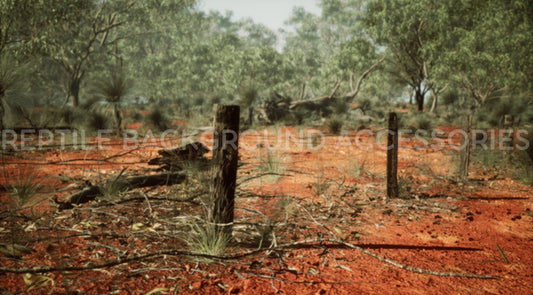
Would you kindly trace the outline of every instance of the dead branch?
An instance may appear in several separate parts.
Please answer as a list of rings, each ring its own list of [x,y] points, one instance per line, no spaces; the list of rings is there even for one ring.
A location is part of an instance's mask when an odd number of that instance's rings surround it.
[[[161,173],[161,174],[137,176],[123,179],[117,179],[107,182],[106,184],[92,185],[81,191],[66,198],[66,201],[59,201],[56,196],[53,200],[56,204],[59,210],[70,209],[77,205],[86,203],[104,195],[105,189],[105,185],[113,185],[116,190],[119,191],[129,190],[129,189],[163,185],[170,185],[182,183],[187,176],[183,173]]]
[[[401,269],[420,274],[426,274],[445,277],[456,277],[486,279],[501,279],[500,277],[487,275],[481,275],[469,273],[437,272],[425,269],[404,265],[389,259],[380,256],[359,246],[336,239],[323,239],[319,238],[278,245],[278,246],[264,249],[252,250],[239,253],[218,256],[179,250],[162,250],[151,253],[129,257],[123,257],[98,264],[90,264],[82,266],[60,266],[36,267],[32,268],[24,267],[14,268],[0,267],[0,274],[5,273],[45,273],[61,271],[81,271],[107,268],[127,263],[152,259],[156,257],[165,255],[174,256],[183,256],[212,259],[215,260],[235,260],[258,254],[267,251],[290,249],[307,245],[308,246],[318,244],[325,246],[324,243],[329,243],[333,246],[340,245],[359,251],[378,260],[392,265]]]
[[[359,92],[360,91],[363,80],[371,73],[375,71],[380,64],[385,60],[385,56],[381,58],[378,61],[372,65],[366,70],[364,71],[357,81],[356,84],[355,88],[351,90],[352,91],[347,94],[343,95],[344,98],[348,100],[349,99],[353,99]]]

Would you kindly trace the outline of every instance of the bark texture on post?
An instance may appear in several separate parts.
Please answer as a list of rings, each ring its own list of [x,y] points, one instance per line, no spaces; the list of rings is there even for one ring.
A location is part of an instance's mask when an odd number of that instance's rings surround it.
[[[234,214],[234,200],[236,184],[238,159],[238,135],[239,129],[240,107],[235,105],[215,105],[214,110],[214,131],[213,154],[213,202],[211,210],[209,214],[209,221],[216,224],[217,231],[221,230],[229,237],[231,237]]]
[[[387,145],[387,196],[390,198],[398,198],[399,192],[397,177],[398,159],[398,118],[395,112],[391,112],[389,115],[389,125]]]
[[[465,137],[463,141],[461,146],[460,157],[459,178],[462,180],[466,180],[468,176],[468,171],[470,159],[471,131],[472,121],[472,117],[469,113],[468,115],[466,115],[463,128]]]

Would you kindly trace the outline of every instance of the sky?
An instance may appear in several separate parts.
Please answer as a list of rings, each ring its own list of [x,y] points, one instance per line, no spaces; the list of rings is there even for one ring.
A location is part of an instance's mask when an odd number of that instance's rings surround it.
[[[261,23],[272,29],[274,32],[283,27],[283,23],[291,16],[293,7],[298,6],[303,7],[310,12],[319,15],[321,10],[318,6],[319,0],[200,0],[200,9],[204,11],[215,10],[223,12],[230,10],[233,11],[233,16],[235,21],[243,18],[251,17],[256,23]]]

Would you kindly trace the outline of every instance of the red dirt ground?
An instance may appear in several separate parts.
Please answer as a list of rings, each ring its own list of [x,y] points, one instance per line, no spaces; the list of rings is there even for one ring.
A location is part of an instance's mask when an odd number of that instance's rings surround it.
[[[94,201],[74,209],[57,212],[48,199],[55,196],[61,199],[83,188],[86,181],[93,183],[114,177],[125,167],[128,175],[151,173],[155,168],[144,164],[156,155],[162,141],[147,139],[142,146],[129,145],[126,150],[121,139],[104,142],[105,150],[60,150],[56,148],[7,154],[2,159],[2,182],[7,189],[26,179],[42,184],[34,209],[18,208],[7,191],[1,191],[0,239],[6,244],[15,243],[35,250],[16,259],[0,255],[0,293],[9,294],[359,294],[533,294],[533,220],[532,188],[512,179],[501,172],[489,172],[473,166],[467,182],[457,182],[454,177],[454,149],[459,143],[457,137],[443,149],[424,147],[412,137],[402,139],[399,155],[399,178],[403,198],[387,200],[385,183],[386,153],[382,139],[369,133],[359,136],[353,131],[336,136],[327,135],[326,131],[294,128],[273,129],[245,132],[240,140],[241,168],[236,202],[234,234],[235,244],[225,251],[223,259],[209,259],[188,255],[195,252],[183,239],[188,233],[178,226],[181,217],[201,214],[202,208],[199,204],[156,199],[178,197],[193,183],[128,192],[123,198],[137,197],[136,201],[111,203]],[[258,168],[268,153],[282,163],[278,175],[255,178],[262,171]],[[265,223],[274,228],[260,251],[252,237]],[[71,269],[28,275],[11,271],[37,267],[66,267]],[[487,279],[437,275],[436,273],[471,274],[495,277]],[[210,147],[211,133],[202,133],[196,137]],[[124,260],[157,252],[161,254],[129,262]],[[106,263],[114,265],[87,270],[74,270]],[[175,139],[164,146],[179,145],[181,140]],[[389,261],[380,260],[363,251],[368,251]]]

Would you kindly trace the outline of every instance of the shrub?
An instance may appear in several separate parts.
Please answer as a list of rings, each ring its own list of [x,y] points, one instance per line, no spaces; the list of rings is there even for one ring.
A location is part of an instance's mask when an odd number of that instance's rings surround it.
[[[106,114],[104,112],[95,110],[95,111],[90,112],[88,121],[87,122],[89,128],[94,131],[108,129],[110,125],[110,120]]]
[[[343,126],[343,122],[341,119],[337,118],[330,118],[327,122],[327,127],[330,133],[336,135],[340,134],[341,131]]]
[[[77,108],[70,107],[66,107],[60,111],[60,117],[63,123],[71,127],[72,127],[77,124],[85,121],[86,113],[86,112],[81,109]]]
[[[336,99],[332,107],[332,110],[334,114],[340,115],[346,113],[348,106],[347,102],[343,99],[341,98],[337,98],[339,99]]]
[[[433,128],[433,124],[431,119],[425,116],[421,116],[417,118],[416,126],[417,124],[418,129],[427,131],[431,133],[431,132]]]
[[[160,131],[164,131],[168,129],[170,126],[170,121],[166,114],[165,113],[160,107],[155,107],[149,114],[147,118],[149,122],[150,123],[156,128]]]
[[[140,112],[136,111],[134,111],[130,113],[130,116],[133,122],[138,122],[142,121],[144,117],[143,116]]]

